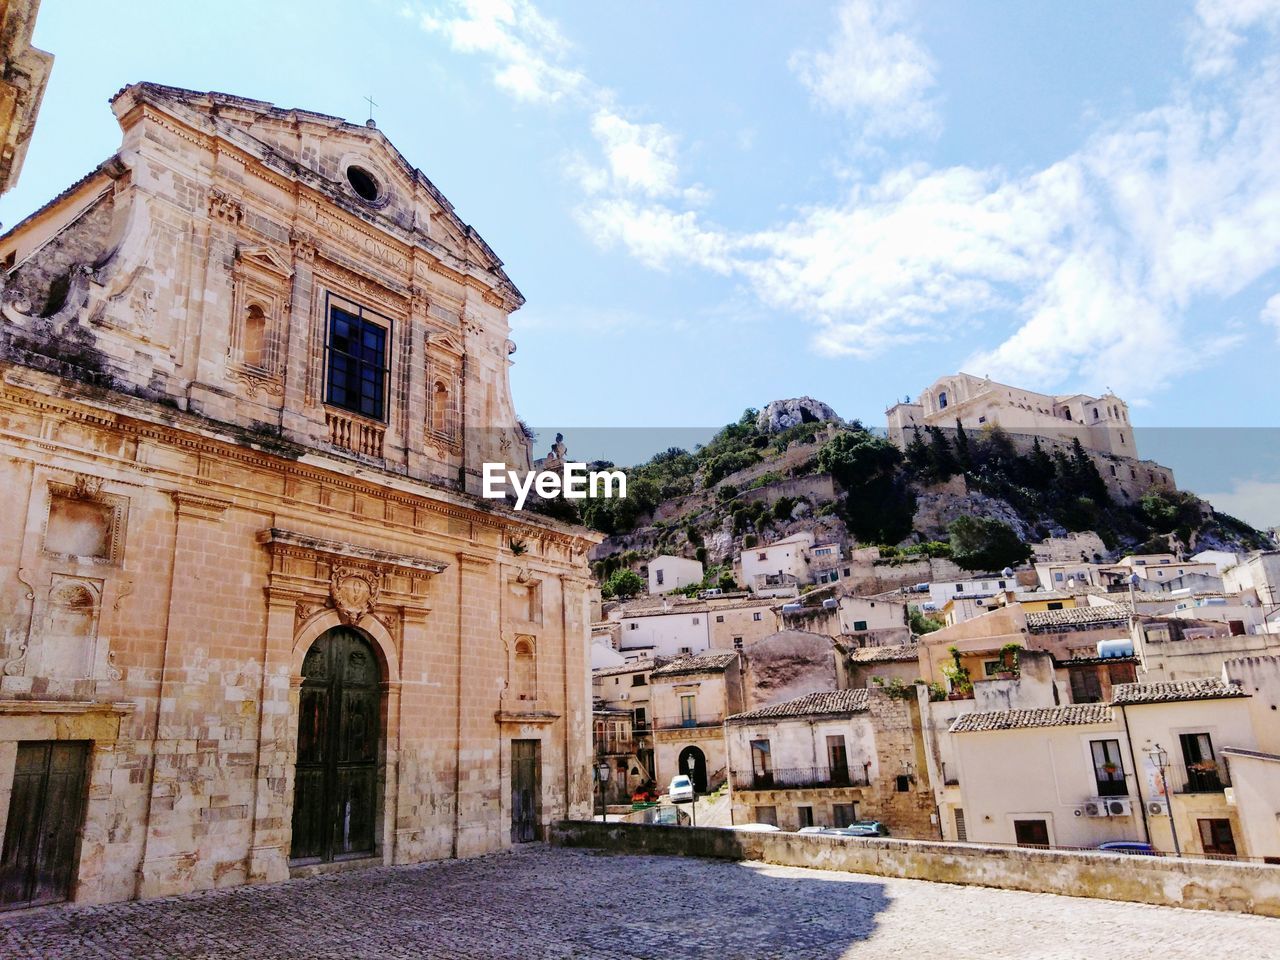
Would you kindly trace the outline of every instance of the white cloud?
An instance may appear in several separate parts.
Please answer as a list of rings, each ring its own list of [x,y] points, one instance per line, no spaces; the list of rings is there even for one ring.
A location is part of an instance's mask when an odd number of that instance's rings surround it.
[[[765,308],[806,322],[816,352],[865,358],[925,339],[972,343],[980,335],[995,346],[963,348],[969,370],[1048,389],[1069,383],[1084,389],[1112,386],[1138,404],[1183,372],[1237,343],[1243,332],[1217,325],[1210,334],[1190,329],[1188,317],[1214,299],[1230,297],[1280,265],[1280,60],[1268,58],[1249,68],[1235,67],[1233,36],[1267,20],[1280,1],[1246,0],[1198,7],[1196,69],[1214,69],[1232,82],[1185,87],[1166,105],[1113,125],[1044,170],[1014,174],[995,168],[904,166],[851,186],[764,229],[727,231],[696,210],[706,192],[681,184],[677,137],[660,123],[641,122],[617,105],[615,94],[560,63],[567,45],[558,29],[527,2],[466,3],[467,17],[448,29],[451,42],[509,65],[528,64],[545,101],[571,91],[600,153],[569,155],[565,167],[585,194],[576,218],[589,237],[603,248],[618,248],[655,270],[688,265],[738,280]],[[932,60],[908,31],[902,6],[857,0],[840,7],[840,29],[827,50],[793,56],[792,65],[820,101],[883,134],[928,130],[935,121]],[[1280,328],[1280,298],[1270,300],[1262,318]],[[576,79],[562,82],[543,65],[554,66]]]
[[[444,36],[456,52],[489,55],[494,61],[494,82],[498,87],[519,100],[530,102],[553,102],[583,92],[587,85],[583,73],[560,64],[569,46],[556,24],[543,16],[529,0],[454,0],[442,9],[408,11],[425,31]]]
[[[1237,50],[1246,42],[1247,31],[1261,26],[1274,32],[1280,26],[1280,0],[1198,0],[1188,50],[1194,73],[1204,77],[1214,77],[1227,73],[1235,67]]]
[[[649,196],[669,196],[676,192],[678,173],[675,138],[659,124],[638,124],[626,120],[610,109],[602,108],[593,115],[591,123],[592,132],[601,147],[613,183],[623,192],[634,190]]]
[[[822,107],[844,114],[862,125],[866,136],[899,136],[912,133],[937,131],[938,121],[935,107],[928,94],[935,84],[933,59],[910,31],[906,7],[902,0],[847,0],[837,13],[838,28],[826,50],[796,52],[789,60],[792,69]]]
[[[1280,294],[1276,294],[1269,298],[1264,305],[1260,314],[1261,321],[1276,327],[1277,340],[1280,341]]]

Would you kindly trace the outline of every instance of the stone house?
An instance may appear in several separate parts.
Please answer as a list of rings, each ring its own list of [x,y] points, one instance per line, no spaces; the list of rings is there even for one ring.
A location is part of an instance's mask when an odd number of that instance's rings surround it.
[[[774,604],[769,600],[734,598],[732,599],[708,599],[709,642],[711,650],[741,650],[746,646],[775,633],[779,628],[780,619]]]
[[[652,715],[650,673],[666,661],[643,658],[615,666],[592,670],[592,697],[595,708],[611,711],[615,716],[625,712],[628,719],[630,745],[626,752],[631,762],[626,768],[628,790],[632,790],[650,780],[656,780],[652,733]],[[595,740],[596,750],[600,753],[600,739],[598,735]]]
[[[620,632],[618,650],[626,656],[639,656],[672,658],[703,653],[710,648],[709,606],[703,602],[684,602],[656,607],[650,606],[640,607],[628,604],[617,614]]]
[[[726,717],[741,711],[743,706],[741,655],[735,652],[715,652],[679,658],[656,668],[649,674],[651,711],[650,722],[653,733],[655,775],[662,788],[677,774],[689,774],[699,794],[715,789],[726,779],[727,771],[723,723]]]
[[[765,822],[791,831],[807,826],[847,826],[858,818],[884,821],[894,836],[921,839],[939,836],[932,821],[933,797],[923,751],[919,709],[914,692],[902,699],[871,688],[817,692],[729,717],[724,723],[734,822]]]
[[[374,127],[226,95],[136,83],[111,101],[124,136],[119,152],[0,239],[6,269],[0,303],[0,479],[13,507],[0,522],[0,829],[6,840],[5,906],[53,900],[111,901],[278,880],[355,864],[391,864],[487,853],[539,835],[551,820],[587,813],[591,801],[586,553],[598,536],[478,497],[482,462],[529,463],[509,391],[509,314],[524,302],[491,250],[430,182]],[[56,838],[36,851],[23,846],[41,830]]]
[[[812,582],[808,555],[816,540],[812,531],[801,531],[771,543],[742,549],[734,568],[740,571],[741,579],[754,594],[761,595],[781,595],[781,592],[793,591],[796,586]]]
[[[1092,848],[1111,839],[1149,842],[1162,852],[1198,856],[1277,858],[1280,853],[1280,835],[1276,830],[1275,759],[1279,743],[1271,710],[1280,696],[1280,659],[1262,656],[1229,662],[1221,676],[1171,682],[1119,684],[1109,702],[996,710],[976,709],[956,716],[944,738],[950,741],[948,775],[955,778],[942,818],[948,838],[991,843]]]
[[[669,555],[661,555],[649,560],[647,566],[648,594],[653,595],[663,594],[679,588],[700,583],[703,577],[703,565],[700,561]]]

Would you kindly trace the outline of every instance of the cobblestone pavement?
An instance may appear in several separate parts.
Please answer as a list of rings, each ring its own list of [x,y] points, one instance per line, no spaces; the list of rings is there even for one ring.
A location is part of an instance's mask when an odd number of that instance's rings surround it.
[[[356,958],[447,958],[451,960],[545,960],[568,958],[719,960],[879,958],[1059,958],[1063,960],[1149,958],[1164,960],[1220,955],[1224,949],[1251,960],[1280,959],[1280,920],[743,863],[609,854],[532,845],[512,853],[471,860],[372,870],[153,901],[86,907],[53,907],[0,916],[0,958],[61,958],[334,960]]]

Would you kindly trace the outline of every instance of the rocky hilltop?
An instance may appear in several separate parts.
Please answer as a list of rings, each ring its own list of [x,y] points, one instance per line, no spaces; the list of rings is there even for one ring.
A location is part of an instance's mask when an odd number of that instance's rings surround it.
[[[581,510],[562,501],[547,507],[609,535],[591,555],[601,578],[623,565],[635,566],[658,554],[682,555],[704,561],[710,582],[732,575],[732,559],[744,549],[810,530],[818,543],[838,543],[844,555],[872,545],[887,563],[949,558],[962,569],[993,570],[1027,558],[1030,543],[1075,531],[1095,531],[1107,547],[1106,560],[1131,552],[1257,549],[1272,546],[1267,536],[1186,491],[1156,487],[1134,494],[1132,483],[1118,484],[1106,461],[1079,448],[1017,445],[995,428],[968,435],[962,430],[926,430],[901,449],[855,420],[843,421],[830,406],[807,396],[750,409],[706,444],[691,451],[673,447],[627,470],[629,497],[625,500],[588,500]]]
[[[803,397],[792,399],[771,401],[757,415],[756,426],[758,431],[767,434],[776,434],[805,423],[839,422],[839,418],[833,409],[826,404],[809,397]]]

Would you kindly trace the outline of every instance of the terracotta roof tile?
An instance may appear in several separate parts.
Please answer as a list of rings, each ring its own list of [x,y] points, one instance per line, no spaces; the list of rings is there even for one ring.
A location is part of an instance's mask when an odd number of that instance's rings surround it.
[[[1026,613],[1026,623],[1029,631],[1050,629],[1055,626],[1125,621],[1131,614],[1129,604],[1112,603],[1103,605],[1087,606],[1045,611],[1035,611]]]
[[[850,689],[812,693],[787,701],[728,717],[725,721],[731,723],[773,719],[849,715],[867,711],[869,702],[869,688],[855,688]]]
[[[896,662],[914,661],[918,659],[919,647],[915,644],[908,645],[894,645],[859,647],[851,649],[848,653],[849,660],[858,663]]]
[[[1229,684],[1218,678],[1200,678],[1178,681],[1120,684],[1115,687],[1113,693],[1113,703],[1120,705],[1175,702],[1243,697],[1248,695],[1236,684]]]
[[[1099,724],[1111,722],[1113,713],[1109,704],[1075,704],[1064,706],[1048,708],[968,713],[957,717],[949,730],[953,733],[979,732],[1047,727]]]
[[[721,652],[682,657],[669,662],[653,671],[650,678],[654,680],[671,677],[699,673],[722,672],[737,660],[739,655],[735,652]]]

